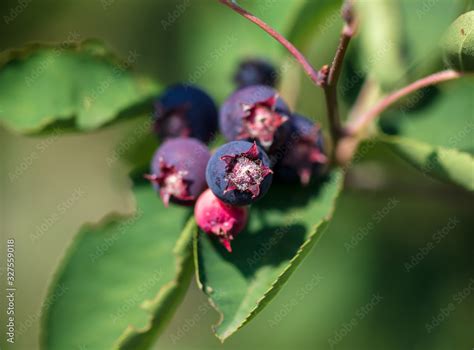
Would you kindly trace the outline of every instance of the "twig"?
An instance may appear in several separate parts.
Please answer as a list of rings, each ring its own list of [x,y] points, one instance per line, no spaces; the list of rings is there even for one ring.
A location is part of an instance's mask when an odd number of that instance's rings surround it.
[[[288,50],[289,53],[300,63],[307,74],[316,85],[321,86],[323,82],[323,77],[319,71],[313,68],[313,67],[299,50],[278,32],[263,21],[239,6],[231,0],[218,0],[223,4],[227,6],[247,19],[254,23],[270,35]]]
[[[346,130],[349,135],[355,135],[362,131],[368,124],[377,118],[380,114],[394,103],[403,97],[412,93],[415,91],[428,86],[455,79],[461,77],[462,73],[452,70],[445,70],[428,76],[416,81],[405,87],[390,94],[383,98],[370,109],[366,112],[358,117],[351,123],[347,126]]]
[[[327,82],[328,86],[336,85],[340,74],[344,57],[351,39],[354,35],[356,30],[356,23],[353,19],[351,22],[345,24],[341,33],[339,44],[334,58],[329,70]]]
[[[354,18],[353,13],[353,5],[351,0],[347,0],[343,6],[342,15],[345,22],[340,38],[336,53],[330,67],[324,66],[319,72],[326,77],[323,84],[325,95],[328,117],[330,131],[335,148],[339,140],[345,133],[341,123],[339,112],[337,93],[337,86],[344,58],[351,39],[355,34],[357,26],[357,22]]]

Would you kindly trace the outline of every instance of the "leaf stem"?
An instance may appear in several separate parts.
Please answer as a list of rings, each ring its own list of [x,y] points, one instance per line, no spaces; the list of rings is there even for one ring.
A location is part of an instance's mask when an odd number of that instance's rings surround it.
[[[394,103],[403,97],[410,94],[419,89],[446,81],[452,80],[461,77],[462,73],[452,70],[447,70],[438,72],[418,80],[384,97],[370,109],[356,118],[356,119],[347,126],[346,130],[349,135],[356,135],[367,127],[369,123],[376,119],[380,114]]]
[[[300,63],[304,70],[311,79],[316,85],[321,86],[323,82],[323,77],[321,73],[313,68],[313,67],[299,50],[291,43],[279,33],[271,27],[266,23],[249,12],[237,5],[234,1],[230,0],[218,0],[223,4],[227,6],[247,19],[254,23],[270,35],[288,50],[289,53]]]

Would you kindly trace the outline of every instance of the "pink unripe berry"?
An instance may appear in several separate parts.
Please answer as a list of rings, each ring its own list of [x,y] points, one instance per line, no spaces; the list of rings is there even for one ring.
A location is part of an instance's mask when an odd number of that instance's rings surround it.
[[[215,196],[210,189],[206,189],[199,197],[196,203],[194,211],[196,221],[198,225],[203,231],[212,236],[216,236],[224,247],[230,252],[232,251],[231,246],[231,242],[239,232],[243,231],[248,219],[248,208],[232,206],[224,203]]]

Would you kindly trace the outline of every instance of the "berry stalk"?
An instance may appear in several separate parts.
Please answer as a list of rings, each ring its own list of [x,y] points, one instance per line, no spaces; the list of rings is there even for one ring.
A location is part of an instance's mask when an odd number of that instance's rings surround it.
[[[297,48],[278,32],[263,21],[249,12],[237,5],[234,1],[230,0],[218,0],[223,4],[247,19],[254,23],[270,35],[288,50],[291,55],[299,62],[307,74],[316,85],[321,86],[324,78],[322,74],[311,65],[306,58]]]

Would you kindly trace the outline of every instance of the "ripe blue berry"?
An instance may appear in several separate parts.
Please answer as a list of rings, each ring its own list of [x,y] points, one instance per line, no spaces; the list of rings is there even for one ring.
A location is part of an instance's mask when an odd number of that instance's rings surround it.
[[[194,209],[195,218],[198,225],[201,229],[209,235],[217,237],[222,245],[230,252],[232,251],[231,242],[235,237],[239,233],[244,229],[248,219],[248,207],[239,207],[226,204],[221,201],[214,195],[210,189],[208,189],[199,196]]]
[[[238,89],[254,85],[266,85],[271,87],[275,87],[277,82],[278,77],[276,70],[272,64],[265,59],[257,58],[251,58],[245,60],[241,62],[234,76],[234,81]]]
[[[276,178],[285,182],[301,182],[304,186],[310,182],[311,178],[321,173],[324,165],[328,161],[324,153],[324,143],[320,127],[309,119],[297,114],[293,114],[290,125],[292,129],[286,143],[279,153],[273,155],[272,159],[274,162],[277,157],[277,164],[275,168]]]
[[[268,157],[263,150],[256,145],[246,141],[233,141],[222,146],[216,150],[209,161],[206,171],[206,178],[208,186],[216,196],[227,204],[241,206],[250,204],[264,196],[270,187],[272,180],[272,170],[269,168],[270,162]]]
[[[244,88],[235,92],[226,100],[221,109],[219,119],[221,131],[228,141],[240,140],[249,140],[256,141],[266,150],[276,147],[283,143],[289,129],[288,121],[290,113],[289,108],[281,98],[276,90],[270,87],[261,85],[257,85]]]
[[[218,119],[218,114],[216,105],[209,95],[195,86],[179,84],[168,88],[155,102],[154,123],[154,130],[161,139],[165,139],[171,137],[192,137],[207,143],[215,133],[217,129]]]
[[[159,193],[166,207],[170,201],[178,204],[187,205],[192,205],[199,195],[206,188],[205,173],[206,166],[210,157],[210,153],[206,145],[198,140],[191,138],[176,138],[165,141],[156,151],[151,164],[151,174],[146,176],[154,186]]]

